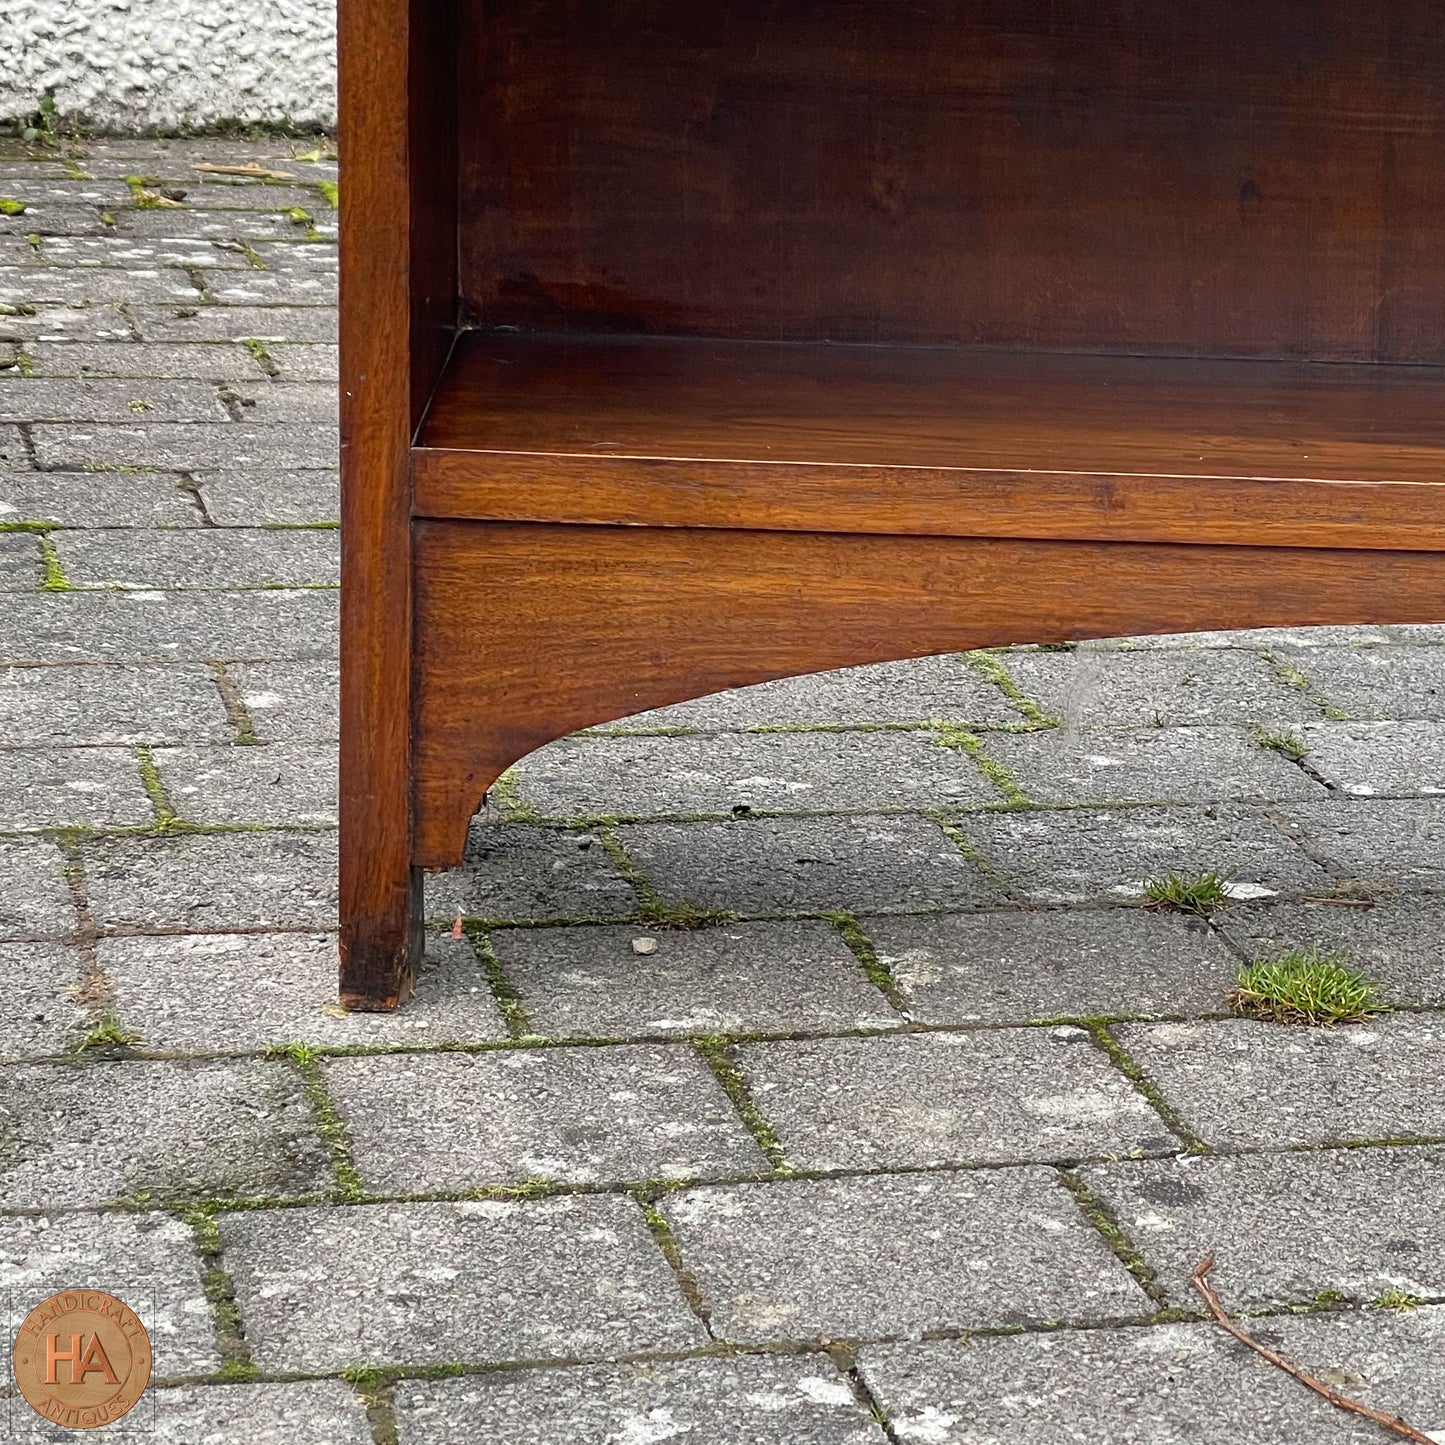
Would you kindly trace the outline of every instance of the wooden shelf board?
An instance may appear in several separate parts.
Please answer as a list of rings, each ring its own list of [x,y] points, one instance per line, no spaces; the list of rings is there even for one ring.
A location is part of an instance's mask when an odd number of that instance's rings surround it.
[[[1445,548],[1445,368],[1244,360],[1161,358],[472,331],[461,336],[413,449],[414,510],[418,515],[512,520],[1292,545]]]

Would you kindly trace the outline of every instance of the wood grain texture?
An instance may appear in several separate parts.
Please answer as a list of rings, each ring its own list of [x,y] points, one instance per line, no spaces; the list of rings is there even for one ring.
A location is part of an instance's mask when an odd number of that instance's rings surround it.
[[[426,521],[416,527],[417,713],[415,859],[427,868],[460,862],[468,822],[487,788],[506,767],[544,743],[590,725],[719,690],[806,672],[978,646],[1236,626],[1428,621],[1445,608],[1445,554],[837,535]]]
[[[533,328],[1413,361],[1445,361],[1445,254],[1437,242],[1445,186],[1445,32],[1435,0],[959,0],[697,0],[471,0],[463,11],[462,284],[474,320]]]

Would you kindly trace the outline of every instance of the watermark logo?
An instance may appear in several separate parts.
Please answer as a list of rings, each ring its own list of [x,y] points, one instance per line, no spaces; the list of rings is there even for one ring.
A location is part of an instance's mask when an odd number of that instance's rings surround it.
[[[96,1290],[81,1289],[54,1294],[32,1309],[19,1326],[13,1352],[14,1379],[21,1396],[47,1422],[74,1429],[96,1428],[121,1419],[140,1401],[150,1379],[152,1356],[148,1334],[134,1311],[112,1295]]]

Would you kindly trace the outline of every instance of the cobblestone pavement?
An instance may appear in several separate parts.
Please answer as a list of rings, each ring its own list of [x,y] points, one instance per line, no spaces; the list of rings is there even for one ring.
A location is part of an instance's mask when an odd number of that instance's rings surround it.
[[[522,762],[473,826],[466,867],[431,880],[432,950],[416,1003],[392,1017],[340,1015],[333,1002],[336,488],[333,165],[281,143],[91,142],[82,153],[0,160],[0,255],[0,729],[0,926],[8,985],[0,998],[0,1282],[13,1313],[54,1288],[94,1282],[138,1306],[156,1341],[149,1438],[186,1445],[692,1440],[797,1445],[1375,1441],[1378,1427],[1337,1413],[1206,1323],[1187,1276],[1212,1251],[1222,1297],[1262,1336],[1367,1402],[1445,1432],[1445,971],[1445,629],[1430,626],[1198,635],[948,657],[777,684],[683,705],[563,741]],[[1241,959],[1318,941],[1379,977],[1397,1010],[1361,1027],[1312,1032],[1230,1018],[1224,999]],[[1139,908],[1143,882],[1173,870],[1226,875],[1233,898],[1207,920]],[[199,159],[293,172],[271,185],[192,171]]]

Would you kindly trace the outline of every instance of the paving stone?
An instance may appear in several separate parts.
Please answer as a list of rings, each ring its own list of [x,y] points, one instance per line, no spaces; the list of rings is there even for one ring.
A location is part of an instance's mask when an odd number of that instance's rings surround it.
[[[267,741],[306,742],[333,741],[339,736],[339,668],[333,661],[260,664],[235,664],[229,671],[258,736]]]
[[[74,205],[83,204],[109,208],[128,204],[132,197],[129,187],[113,179],[67,175],[59,178],[29,177],[31,184],[16,189],[16,198],[29,204],[39,206],[49,203]]]
[[[8,1340],[24,1315],[54,1292],[93,1287],[114,1294],[137,1312],[148,1331],[153,1354],[153,1377],[163,1378],[214,1373],[222,1364],[214,1342],[211,1307],[205,1295],[190,1228],[180,1219],[160,1211],[75,1215],[63,1214],[0,1218],[0,1304],[8,1316],[4,1322]]]
[[[201,301],[201,294],[185,272],[172,268],[125,270],[114,268],[93,268],[25,267],[0,267],[0,303],[39,305],[46,304],[71,306],[132,301],[189,305]]]
[[[900,1022],[865,976],[836,929],[826,923],[740,923],[694,931],[654,931],[637,926],[495,930],[491,942],[528,1013],[532,1030],[551,1037],[708,1034],[890,1026]],[[643,936],[654,938],[656,952],[639,956],[632,941]]]
[[[1142,1329],[1072,1331],[867,1347],[861,1353],[860,1370],[900,1442],[933,1445],[1072,1445],[1086,1437],[1093,1445],[1359,1445],[1385,1437],[1377,1427],[1337,1411],[1224,1336],[1213,1324],[1174,1324]],[[1249,1328],[1259,1338],[1361,1402],[1427,1427],[1445,1427],[1445,1383],[1436,1365],[1445,1336],[1445,1310],[1427,1308],[1412,1312],[1378,1311],[1253,1320]]]
[[[234,472],[201,471],[194,475],[209,517],[219,526],[232,527],[335,522],[340,516],[339,475],[332,470],[266,472],[248,469]]]
[[[813,723],[925,722],[938,720],[992,724],[1021,722],[1021,715],[1001,692],[957,654],[878,664],[769,682],[646,712],[621,721],[618,726],[683,726],[704,729],[733,729]]]
[[[140,825],[153,822],[153,813],[134,754],[124,748],[82,748],[38,750],[9,748],[0,753],[0,828],[19,830],[73,826]]]
[[[219,1216],[225,1256],[255,1360],[265,1370],[337,1370],[355,1364],[477,1362],[599,1356],[646,1350],[681,1350],[707,1343],[633,1200],[616,1196],[567,1196],[521,1203],[499,1200],[276,1210]]]
[[[268,269],[277,272],[310,272],[335,273],[339,268],[338,247],[320,243],[292,240],[258,242],[254,248]]]
[[[1122,727],[1268,723],[1278,720],[1319,718],[1320,710],[1282,680],[1263,657],[1244,649],[1123,651],[1080,649],[1070,652],[1013,653],[1001,659],[1023,693],[1071,727]]]
[[[1438,721],[1406,721],[1398,722],[1326,722],[1303,725],[1298,732],[1309,747],[1308,766],[1346,794],[1364,798],[1378,795],[1419,796],[1445,793],[1445,724]]]
[[[1071,1160],[1081,1156],[1167,1150],[1178,1144],[1146,1102],[1081,1029],[992,1029],[975,1032],[769,1042],[745,1046],[738,1053],[753,1097],[774,1128],[788,1163],[809,1170],[904,1168],[993,1162]]]
[[[334,748],[273,744],[259,747],[165,747],[155,749],[155,763],[171,803],[180,817],[202,824],[336,824],[337,757]]]
[[[306,384],[274,380],[240,386],[237,391],[242,416],[248,424],[267,426],[286,426],[298,431],[314,427],[335,430],[338,426],[338,391],[335,384]]]
[[[112,235],[101,237],[44,237],[36,260],[52,266],[65,267],[116,267],[128,270],[160,266],[193,269],[250,271],[251,263],[241,251],[210,240],[147,241]]]
[[[1219,727],[1137,729],[1132,731],[1068,730],[1022,734],[985,734],[985,755],[1013,770],[1023,791],[1034,801],[1049,803],[1096,802],[1200,802],[1251,799],[1304,799],[1324,796],[1322,787],[1286,758],[1253,742],[1241,729]]]
[[[269,340],[266,344],[266,354],[278,368],[280,378],[291,381],[335,382],[338,371],[337,347],[323,343],[299,344],[285,344]]]
[[[250,352],[240,344],[215,343],[185,344],[137,343],[119,340],[101,343],[73,341],[33,343],[26,347],[38,377],[192,378],[209,381],[252,380],[259,374],[259,367]]]
[[[909,808],[1003,801],[1000,791],[978,771],[967,755],[939,746],[932,734],[905,732],[811,732],[684,737],[568,738],[533,753],[517,767],[517,782],[522,798],[547,816],[726,813],[735,808],[793,811],[830,809]]]
[[[517,825],[496,825],[474,821],[470,827],[462,867],[425,877],[427,917],[451,921],[459,911],[467,916],[499,920],[515,919],[612,918],[631,916],[639,904],[634,890],[619,872],[594,833]]]
[[[1099,898],[1142,898],[1144,882],[1174,871],[1191,876],[1214,870],[1230,881],[1237,898],[1317,888],[1328,882],[1325,873],[1258,810],[1235,804],[1188,808],[1127,808],[965,815],[956,822],[965,839],[1014,890],[1036,903],[1067,903]]]
[[[338,598],[335,589],[277,589],[236,592],[98,591],[11,596],[0,611],[0,660],[16,662],[220,659],[224,660],[329,657],[336,654]]]
[[[1435,888],[1445,885],[1445,803],[1438,799],[1358,801],[1340,800],[1313,804],[1295,804],[1280,810],[1282,816],[1301,830],[1305,846],[1339,876],[1375,885]]]
[[[347,1013],[337,1005],[337,959],[335,937],[285,933],[124,937],[98,940],[95,954],[113,989],[113,1004],[124,1027],[139,1034],[148,1048],[159,1050],[235,1051],[298,1043],[324,1046],[496,1042],[508,1036],[470,943],[429,935],[414,998],[395,1013]]]
[[[39,377],[7,381],[0,389],[0,422],[109,422],[134,423],[140,416],[150,423],[198,422],[226,422],[230,419],[213,386],[203,381],[176,381],[149,379],[118,380]]]
[[[712,1073],[691,1049],[682,1045],[621,1045],[605,1048],[560,1048],[330,1059],[323,1065],[328,1089],[350,1130],[354,1157],[364,1182],[377,1192],[457,1191],[539,1177],[561,1182],[622,1182],[643,1179],[685,1179],[766,1171],[768,1161],[740,1121]]]
[[[206,288],[207,299],[220,304],[244,306],[335,304],[337,297],[337,279],[334,272],[307,272],[294,270],[279,274],[255,270],[243,272],[226,272],[208,280]]]
[[[204,664],[95,664],[69,667],[41,666],[0,668],[0,736],[11,745],[109,745],[188,740],[228,742],[235,736],[214,678]]]
[[[52,235],[106,235],[112,233],[112,228],[101,219],[103,208],[98,205],[38,201],[28,205],[23,213],[15,216],[0,215],[0,231],[21,235],[31,234]]]
[[[1318,649],[1298,665],[1316,690],[1337,708],[1356,719],[1445,719],[1445,650],[1432,647],[1396,646],[1355,646]]]
[[[0,1193],[9,1208],[86,1207],[143,1194],[162,1200],[241,1195],[303,1195],[331,1187],[328,1163],[299,1076],[285,1064],[248,1060],[17,1065],[0,1072],[0,1117],[6,1121],[4,1154],[0,1156]]]
[[[135,335],[124,312],[117,305],[98,304],[87,306],[38,306],[16,315],[0,314],[0,339],[19,342],[27,350],[32,343],[53,342],[89,342],[134,341]]]
[[[961,907],[1001,899],[999,891],[949,840],[935,824],[913,817],[854,817],[744,820],[732,822],[622,826],[616,832],[629,854],[666,899],[743,913],[812,912],[834,909],[878,912]]]
[[[12,425],[0,426],[0,468],[7,470],[15,470],[30,469],[31,463],[25,445],[18,429]]]
[[[59,1055],[78,1041],[88,1029],[88,1012],[77,1003],[70,990],[80,985],[87,971],[81,953],[60,943],[39,942],[0,942],[0,968],[7,984],[0,996],[0,1062]]]
[[[1080,644],[1080,648],[1101,648],[1121,650],[1191,648],[1241,648],[1257,650],[1262,648],[1284,652],[1305,652],[1314,648],[1388,641],[1390,629],[1370,626],[1326,626],[1262,628],[1231,630],[1208,630],[1191,633],[1140,635],[1105,641],[1089,641]]]
[[[1220,1147],[1274,1147],[1297,1144],[1330,1144],[1370,1138],[1445,1138],[1445,1096],[1439,1081],[1445,1070],[1445,1026],[1427,1016],[1396,1015],[1336,1029],[1293,1028],[1243,1019],[1116,1026],[1113,1032],[1191,1129],[1208,1144]]]
[[[78,921],[65,875],[65,860],[53,841],[20,837],[0,837],[0,939],[25,938],[70,933]]]
[[[1218,1011],[1237,971],[1237,961],[1200,919],[1121,908],[1100,910],[1028,912],[1011,910],[928,917],[864,919],[863,925],[879,957],[896,978],[914,1020],[937,1024],[1017,1022],[1063,1016],[1140,1015]]]
[[[131,310],[143,340],[154,341],[210,340],[215,341],[254,338],[262,341],[335,343],[337,336],[336,309],[329,305],[279,306],[203,306],[182,308],[140,305]],[[189,311],[193,314],[181,315],[178,311]]]
[[[1219,925],[1246,957],[1268,956],[1291,949],[1315,946],[1328,950],[1344,948],[1348,967],[1364,972],[1381,985],[1381,993],[1390,1003],[1445,1007],[1445,972],[1440,965],[1440,940],[1445,934],[1445,899],[1408,895],[1382,898],[1365,908],[1325,903],[1281,903],[1232,909],[1220,916]]]
[[[297,240],[297,226],[284,215],[260,210],[142,209],[131,208],[114,211],[115,225],[104,233],[128,237],[175,242],[203,240],[228,241]]]
[[[1191,1271],[1210,1253],[1218,1260],[1211,1280],[1225,1305],[1234,1312],[1312,1300],[1326,1290],[1366,1302],[1393,1288],[1424,1298],[1445,1296],[1445,1150],[1417,1147],[1380,1147],[1133,1162],[1086,1167],[1083,1177],[1156,1271],[1173,1304],[1196,1309],[1200,1300],[1188,1283]]]
[[[762,1445],[881,1445],[886,1436],[864,1410],[826,1356],[772,1357],[744,1356],[500,1373],[440,1381],[405,1381],[395,1392],[399,1445],[467,1445],[481,1437],[496,1445],[535,1445],[539,1441],[638,1442],[681,1438]]]
[[[323,211],[327,208],[325,200],[313,189],[293,184],[249,181],[241,179],[200,180],[195,175],[184,199],[188,208],[222,210],[251,210],[272,212],[301,208],[310,211]]]
[[[40,424],[33,429],[37,460],[42,467],[64,469],[117,468],[131,465],[173,470],[255,467],[266,469],[297,467],[336,467],[338,459],[338,437],[331,429],[300,430],[293,433],[271,428],[220,422],[213,424],[190,423],[125,425],[113,424]]]
[[[0,532],[0,591],[31,590],[38,588],[44,579],[39,544],[35,536],[27,532],[9,533]]]
[[[661,1200],[686,1265],[712,1309],[711,1328],[720,1337],[741,1342],[914,1335],[930,1330],[1001,1326],[1048,1320],[1122,1318],[1147,1313],[1148,1299],[1081,1215],[1052,1171],[1033,1166],[1015,1169],[700,1187]]]
[[[310,1445],[371,1445],[372,1436],[365,1408],[356,1393],[340,1380],[314,1380],[279,1383],[193,1386],[151,1391],[136,1410],[113,1430],[102,1429],[89,1438],[102,1442],[132,1440],[144,1429],[143,1439],[159,1445],[285,1445],[302,1438]]]
[[[1445,642],[1445,623],[1393,625],[1380,629],[1382,642],[1386,640],[1413,646],[1438,646]],[[1350,645],[1350,638],[1341,638],[1341,645]]]
[[[66,527],[201,527],[205,519],[193,491],[176,475],[163,473],[106,474],[0,471],[0,523],[10,520],[44,522]]]
[[[221,587],[326,585],[337,580],[339,550],[337,533],[330,530],[206,530],[200,531],[147,533],[131,531],[66,532],[53,538],[62,569],[73,587]]]

